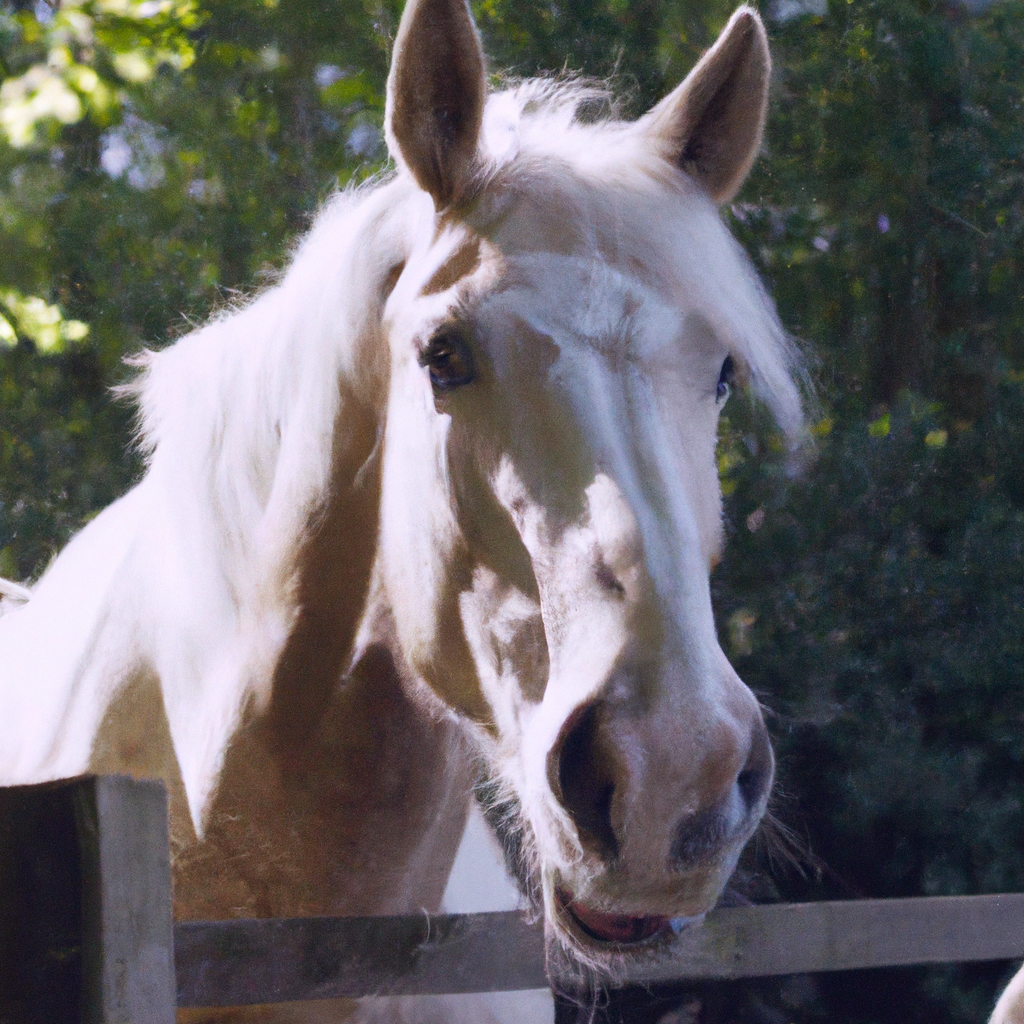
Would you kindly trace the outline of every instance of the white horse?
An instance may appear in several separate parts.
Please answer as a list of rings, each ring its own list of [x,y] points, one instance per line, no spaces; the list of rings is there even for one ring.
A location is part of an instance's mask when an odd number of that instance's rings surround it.
[[[178,918],[398,913],[437,908],[459,840],[474,779],[485,773],[492,813],[552,937],[581,963],[611,969],[712,907],[766,806],[774,765],[759,706],[717,644],[707,579],[723,545],[715,425],[734,379],[751,385],[792,435],[802,424],[795,355],[758,280],[716,211],[742,184],[760,145],[770,67],[766,36],[755,11],[742,7],[684,83],[637,122],[582,122],[574,115],[587,90],[535,81],[488,97],[483,54],[464,0],[410,0],[399,29],[387,91],[386,133],[398,173],[328,203],[279,285],[145,359],[136,389],[149,468],[140,484],[90,522],[0,625],[0,783],[14,784],[105,770],[164,778],[170,790]],[[344,1004],[182,1013],[190,1020],[339,1020],[352,1010]]]

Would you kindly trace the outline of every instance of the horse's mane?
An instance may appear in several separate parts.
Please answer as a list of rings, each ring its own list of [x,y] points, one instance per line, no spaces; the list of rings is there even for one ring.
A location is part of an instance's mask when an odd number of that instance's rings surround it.
[[[310,231],[294,246],[288,267],[263,290],[219,309],[206,324],[159,351],[146,350],[128,361],[142,372],[119,392],[139,402],[138,444],[149,457],[169,438],[178,421],[194,415],[214,426],[224,415],[224,405],[241,403],[263,417],[275,419],[285,414],[290,399],[301,397],[292,391],[303,383],[303,374],[312,368],[315,379],[323,381],[333,364],[344,371],[352,337],[363,325],[363,314],[373,311],[363,291],[377,274],[386,273],[391,259],[399,259],[405,231],[396,208],[415,188],[390,173],[331,196],[319,212]]]
[[[228,574],[249,577],[255,587],[290,585],[281,575],[330,487],[335,431],[344,430],[343,409],[354,401],[369,404],[387,385],[387,344],[378,342],[381,280],[405,257],[408,233],[421,225],[410,221],[409,204],[430,205],[406,177],[393,175],[330,197],[279,279],[251,298],[219,311],[207,324],[158,352],[146,351],[131,361],[141,370],[122,392],[138,402],[138,443],[147,458],[150,476],[198,489],[194,499],[210,507],[194,510],[218,536],[217,548],[232,561]],[[273,579],[259,584],[256,577],[271,567]],[[356,344],[370,335],[372,344]]]

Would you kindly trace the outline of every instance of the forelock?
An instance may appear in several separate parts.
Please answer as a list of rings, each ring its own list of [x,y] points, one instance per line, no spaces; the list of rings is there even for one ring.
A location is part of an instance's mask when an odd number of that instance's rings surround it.
[[[803,436],[804,403],[809,391],[808,377],[798,347],[780,322],[773,303],[745,252],[732,236],[715,207],[699,186],[658,154],[632,122],[621,120],[614,96],[605,85],[584,80],[533,79],[491,95],[484,115],[484,142],[487,170],[482,194],[494,196],[496,213],[508,193],[528,195],[551,205],[568,233],[593,239],[595,253],[614,260],[622,256],[602,249],[601,234],[623,240],[626,248],[655,248],[684,288],[681,299],[687,308],[705,316],[749,373],[751,389],[768,406],[782,431],[795,443]],[[626,223],[625,210],[636,212],[636,224]],[[666,214],[664,203],[674,204]]]

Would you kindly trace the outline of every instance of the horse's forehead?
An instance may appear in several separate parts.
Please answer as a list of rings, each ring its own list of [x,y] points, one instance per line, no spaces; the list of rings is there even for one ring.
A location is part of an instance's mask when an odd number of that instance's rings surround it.
[[[641,276],[596,258],[538,253],[509,260],[496,287],[481,298],[473,318],[496,378],[510,394],[515,412],[509,422],[517,429],[552,439],[542,449],[542,463],[571,457],[582,473],[589,460],[610,468],[623,480],[634,472],[627,467],[638,451],[675,445],[684,422],[692,446],[699,436],[713,439],[715,386],[724,347],[700,313],[681,309]]]
[[[677,340],[684,311],[632,260],[614,264],[599,254],[571,254],[532,252],[502,258],[501,273],[493,276],[493,285],[479,297],[476,315],[484,328],[500,337],[525,325],[527,332],[518,331],[521,343],[533,337],[567,347],[578,346],[618,357],[624,357],[643,362]]]

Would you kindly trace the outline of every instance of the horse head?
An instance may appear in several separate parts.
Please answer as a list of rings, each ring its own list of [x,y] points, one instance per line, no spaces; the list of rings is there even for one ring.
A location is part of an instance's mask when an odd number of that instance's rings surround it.
[[[764,812],[773,776],[773,756],[758,702],[734,671],[717,641],[708,578],[724,543],[715,453],[718,418],[733,382],[751,383],[788,430],[797,430],[801,413],[791,350],[767,298],[716,210],[738,190],[760,145],[770,64],[765,32],[754,10],[742,7],[687,79],[639,121],[585,122],[575,116],[586,88],[533,82],[489,97],[480,42],[464,0],[410,0],[399,29],[387,93],[387,139],[401,173],[415,183],[420,230],[389,278],[383,320],[390,347],[390,389],[383,437],[379,575],[399,649],[432,701],[458,715],[477,740],[520,859],[560,940],[590,962],[665,933],[671,918],[698,916],[713,906]]]

